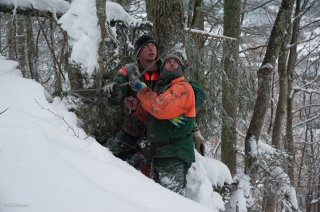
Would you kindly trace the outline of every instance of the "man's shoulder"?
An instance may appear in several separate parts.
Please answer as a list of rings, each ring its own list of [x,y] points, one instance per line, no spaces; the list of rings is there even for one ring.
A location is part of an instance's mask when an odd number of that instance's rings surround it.
[[[172,87],[176,89],[178,89],[182,91],[193,91],[193,89],[190,83],[189,83],[185,81],[182,81],[172,84]]]

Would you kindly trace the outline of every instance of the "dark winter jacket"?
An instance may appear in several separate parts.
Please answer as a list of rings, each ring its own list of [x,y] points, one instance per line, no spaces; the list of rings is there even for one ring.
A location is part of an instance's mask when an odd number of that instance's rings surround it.
[[[147,121],[147,137],[151,144],[156,148],[155,157],[177,157],[188,163],[191,163],[195,161],[194,148],[192,132],[196,115],[195,106],[195,98],[193,89],[190,84],[184,81],[184,77],[180,77],[171,82],[170,86],[163,87],[164,89],[157,93],[147,88],[145,88],[138,92],[138,97],[143,108],[149,113]],[[186,114],[187,121],[185,125],[179,128],[170,123],[169,119],[173,118],[182,114]]]
[[[129,135],[137,138],[141,138],[146,130],[145,131],[145,126],[144,122],[140,121],[137,117],[133,115],[132,111],[125,109],[124,114],[124,118],[123,131]],[[132,67],[133,63],[131,63],[121,68],[118,72],[114,80],[118,85],[122,85],[129,82],[129,79],[131,79],[135,76],[139,76],[145,69],[140,65],[138,65],[139,69],[139,73],[132,73],[135,71],[127,67]],[[131,87],[128,83],[127,85],[120,87],[116,94],[108,98],[108,103],[115,105],[122,105],[125,98],[131,96],[136,98],[137,94]],[[154,71],[152,72],[146,72],[141,76],[139,77],[140,81],[145,82],[149,88],[153,89],[158,79],[159,73],[161,71]],[[158,62],[158,67],[162,66],[161,65],[161,61]]]

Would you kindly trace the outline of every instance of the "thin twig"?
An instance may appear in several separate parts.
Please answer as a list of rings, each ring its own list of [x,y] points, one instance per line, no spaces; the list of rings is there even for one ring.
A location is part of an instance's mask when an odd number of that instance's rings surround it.
[[[0,112],[0,115],[7,111],[8,109],[7,107],[5,110]]]
[[[74,136],[78,137],[79,138],[80,138],[79,133],[80,132],[76,133],[76,132],[72,126],[64,119],[65,118],[55,113],[49,109],[48,108],[44,108],[35,98],[35,102],[41,107],[39,108],[45,110],[49,112],[55,116],[56,116],[62,120],[68,127],[69,130],[70,128],[73,132]]]
[[[254,50],[261,48],[267,47],[267,45],[259,45],[261,46],[251,47],[250,47],[241,51],[239,51],[239,53],[243,53],[243,52],[251,50],[249,51]]]

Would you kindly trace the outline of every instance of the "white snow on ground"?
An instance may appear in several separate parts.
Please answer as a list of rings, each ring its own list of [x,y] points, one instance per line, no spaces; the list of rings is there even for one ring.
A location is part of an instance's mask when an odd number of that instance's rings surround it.
[[[83,130],[77,127],[77,119],[74,113],[68,112],[63,99],[55,98],[52,104],[47,102],[43,87],[39,84],[32,80],[22,78],[16,62],[5,60],[0,57],[0,113],[0,142],[0,211],[21,211],[26,210],[39,212],[60,211],[96,211],[139,212],[146,211],[161,212],[165,211],[184,212],[193,212],[218,211],[215,206],[206,207],[172,192],[157,184],[124,162],[114,157],[109,150],[99,144],[92,138],[87,136]],[[198,169],[198,174],[210,185],[209,181],[220,183],[230,180],[228,176],[220,176],[227,174],[226,169],[212,166],[216,173],[210,173],[211,179],[205,178],[207,174]],[[222,207],[221,197],[214,194],[210,197],[218,207]],[[202,201],[201,196],[207,197],[203,188],[197,192],[197,200]],[[194,188],[198,188],[201,183],[199,178],[195,183]],[[192,187],[192,182],[188,185]]]

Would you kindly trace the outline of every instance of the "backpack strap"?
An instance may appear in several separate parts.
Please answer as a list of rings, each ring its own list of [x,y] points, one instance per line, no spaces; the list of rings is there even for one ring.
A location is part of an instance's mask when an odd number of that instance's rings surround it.
[[[196,104],[196,108],[198,108],[199,109],[203,104],[206,97],[205,93],[202,87],[197,83],[193,81],[189,81],[191,82],[188,82],[192,87],[194,91]]]

